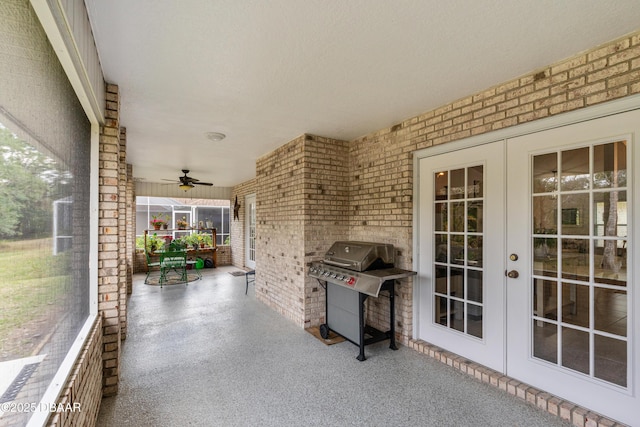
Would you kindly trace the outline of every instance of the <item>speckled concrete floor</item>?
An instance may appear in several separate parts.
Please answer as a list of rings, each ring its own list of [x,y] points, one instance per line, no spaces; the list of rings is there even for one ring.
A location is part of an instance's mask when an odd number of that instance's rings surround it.
[[[234,277],[228,272],[238,270],[229,266],[206,271],[203,279],[189,284],[159,287],[142,284],[145,275],[134,277],[134,290],[129,302],[128,336],[123,345],[120,390],[118,396],[103,399],[97,426],[399,426],[570,426],[558,419],[510,395],[403,346],[397,351],[389,350],[387,341],[366,347],[367,361],[356,361],[358,350],[350,341],[327,346],[285,318],[255,300],[252,285],[246,297],[244,276]]]

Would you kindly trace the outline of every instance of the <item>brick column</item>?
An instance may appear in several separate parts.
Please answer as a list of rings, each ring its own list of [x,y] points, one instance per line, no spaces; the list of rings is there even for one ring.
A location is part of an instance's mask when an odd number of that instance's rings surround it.
[[[127,273],[126,280],[127,294],[132,294],[132,289],[133,273],[134,269],[135,247],[136,232],[135,227],[136,210],[135,195],[135,188],[133,178],[133,167],[131,164],[127,164],[127,178],[126,201],[126,220],[127,234],[126,245]]]
[[[119,188],[118,182],[119,176],[120,137],[119,120],[119,94],[117,85],[107,85],[106,91],[107,101],[105,114],[106,118],[105,124],[100,130],[99,167],[99,232],[98,240],[99,244],[98,255],[98,311],[103,320],[102,324],[103,342],[102,356],[103,366],[103,396],[111,396],[117,394],[119,378],[121,332],[119,302]]]
[[[126,152],[126,129],[120,126],[119,131],[119,159],[118,170],[119,174],[118,185],[118,248],[119,255],[118,258],[119,262],[118,271],[118,287],[119,315],[121,331],[121,340],[126,339],[127,325],[126,319],[127,317],[127,273],[128,269],[127,244],[127,217],[126,213],[127,207],[127,175]]]

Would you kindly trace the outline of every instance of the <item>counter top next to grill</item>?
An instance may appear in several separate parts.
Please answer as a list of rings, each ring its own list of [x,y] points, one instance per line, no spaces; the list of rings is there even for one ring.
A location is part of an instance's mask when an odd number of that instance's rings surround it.
[[[417,274],[417,272],[393,267],[392,268],[388,268],[371,270],[367,270],[365,273],[368,275],[374,276],[384,281],[388,280],[392,280],[406,278]]]

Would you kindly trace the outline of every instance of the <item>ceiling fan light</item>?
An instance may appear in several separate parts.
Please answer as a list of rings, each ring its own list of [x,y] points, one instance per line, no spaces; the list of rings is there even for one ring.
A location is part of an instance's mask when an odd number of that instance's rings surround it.
[[[179,187],[180,189],[185,191],[185,192],[189,190],[194,187],[192,184],[180,184]]]

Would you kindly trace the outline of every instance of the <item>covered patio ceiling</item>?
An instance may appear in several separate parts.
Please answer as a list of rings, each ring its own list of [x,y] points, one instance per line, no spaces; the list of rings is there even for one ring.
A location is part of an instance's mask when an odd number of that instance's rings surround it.
[[[161,179],[177,179],[183,168],[190,169],[193,177],[227,188],[255,177],[256,159],[305,132],[348,141],[540,68],[638,29],[640,6],[639,0],[398,0],[193,0],[175,1],[85,0],[106,80],[119,86],[121,94],[121,125],[127,128],[128,162],[134,165],[134,178],[147,182],[168,182]],[[222,132],[227,138],[217,142],[207,139],[207,132]]]

